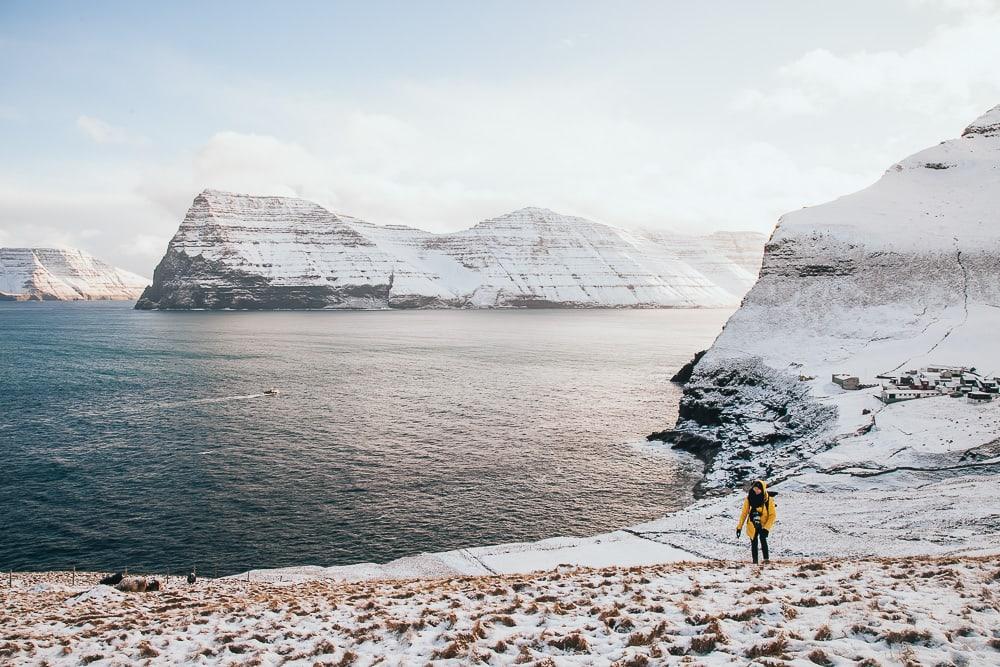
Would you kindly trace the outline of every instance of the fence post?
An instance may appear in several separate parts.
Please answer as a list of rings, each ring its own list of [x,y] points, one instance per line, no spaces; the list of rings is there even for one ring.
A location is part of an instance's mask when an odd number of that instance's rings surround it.
[[[76,571],[76,567],[74,564],[73,568],[72,577],[72,586],[75,586],[75,579]]]

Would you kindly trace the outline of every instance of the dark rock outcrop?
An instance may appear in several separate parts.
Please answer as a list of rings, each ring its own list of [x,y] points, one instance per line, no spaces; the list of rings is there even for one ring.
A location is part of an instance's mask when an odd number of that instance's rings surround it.
[[[708,350],[703,350],[696,353],[691,360],[686,363],[671,377],[670,381],[675,383],[684,384],[689,381],[697,364]]]

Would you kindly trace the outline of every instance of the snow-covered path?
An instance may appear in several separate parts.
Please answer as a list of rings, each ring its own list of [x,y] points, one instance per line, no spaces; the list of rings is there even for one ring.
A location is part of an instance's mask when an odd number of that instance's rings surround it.
[[[775,485],[778,520],[770,540],[773,553],[782,557],[829,558],[839,557],[1000,554],[1000,504],[996,502],[995,489],[1000,488],[1000,464],[991,470],[914,472],[901,471],[870,478],[856,478],[848,474],[800,473]],[[581,567],[638,566],[689,560],[735,560],[748,558],[748,541],[735,536],[735,527],[742,500],[742,491],[726,496],[706,499],[660,519],[613,532],[587,537],[560,537],[529,543],[512,543],[421,554],[381,564],[368,563],[329,567],[309,566],[251,571],[250,576],[257,581],[303,581],[320,578],[354,581],[370,579],[463,576],[527,573],[567,564]]]
[[[14,664],[124,664],[453,665],[465,664],[612,665],[694,664],[703,665],[809,665],[1000,664],[1000,556],[981,557],[800,561],[779,562],[763,570],[730,562],[675,563],[643,567],[583,568],[565,566],[544,573],[428,580],[383,580],[352,583],[316,580],[296,584],[214,580],[189,585],[174,578],[162,592],[124,594],[107,587],[92,587],[97,575],[71,588],[68,573],[16,574],[14,590],[4,588],[0,660]]]

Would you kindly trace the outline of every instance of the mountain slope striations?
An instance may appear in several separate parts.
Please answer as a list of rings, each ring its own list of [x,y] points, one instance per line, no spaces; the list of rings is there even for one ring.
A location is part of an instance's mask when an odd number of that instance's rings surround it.
[[[137,298],[149,281],[148,279],[112,266],[80,250],[60,248],[0,248],[0,300],[27,301],[60,300],[129,300]]]
[[[754,234],[700,238],[679,236],[641,237],[604,225],[538,208],[527,208],[482,222],[470,229],[448,234],[433,234],[405,226],[377,226],[355,218],[337,215],[303,199],[260,197],[206,190],[197,196],[154,274],[154,281],[136,305],[143,309],[234,308],[593,307],[723,307],[737,304],[755,276],[764,237]]]

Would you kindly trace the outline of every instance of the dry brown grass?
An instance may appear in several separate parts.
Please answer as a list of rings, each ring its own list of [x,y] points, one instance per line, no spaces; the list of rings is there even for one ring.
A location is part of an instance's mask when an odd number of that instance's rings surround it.
[[[658,624],[645,633],[640,631],[632,633],[626,642],[626,646],[646,646],[651,644],[658,638],[664,635],[668,627],[666,620]]]
[[[140,657],[145,658],[154,658],[160,655],[159,651],[150,645],[150,644],[146,639],[140,642],[138,648]]]
[[[878,637],[890,644],[897,644],[904,643],[909,644],[922,643],[926,643],[930,641],[931,636],[929,632],[925,630],[919,630],[909,628],[897,631],[887,631]]]
[[[813,649],[807,656],[808,659],[815,664],[825,667],[829,667],[833,665],[833,662],[823,650],[819,649]]]
[[[358,658],[357,654],[355,652],[348,650],[344,654],[339,661],[335,663],[334,667],[348,667],[356,662]]]
[[[433,656],[434,659],[454,659],[463,656],[468,651],[468,642],[461,639],[456,639],[445,646],[444,648],[434,651]]]
[[[714,634],[702,634],[692,638],[689,647],[692,652],[700,654],[707,654],[714,651],[718,644],[718,637]]]
[[[575,632],[565,636],[547,641],[550,645],[566,652],[581,653],[588,653],[590,650],[590,645],[586,638],[579,632]]]
[[[784,635],[780,635],[772,641],[754,645],[745,652],[746,657],[753,659],[764,657],[778,657],[784,654],[788,646],[787,640]]]
[[[773,586],[769,585],[756,585],[750,587],[743,591],[743,595],[750,595],[761,592],[767,592],[773,589]]]
[[[752,608],[747,608],[737,612],[728,612],[723,615],[725,619],[737,621],[746,621],[750,620],[759,614],[759,610]]]

